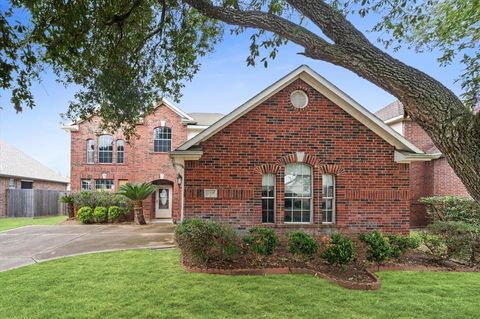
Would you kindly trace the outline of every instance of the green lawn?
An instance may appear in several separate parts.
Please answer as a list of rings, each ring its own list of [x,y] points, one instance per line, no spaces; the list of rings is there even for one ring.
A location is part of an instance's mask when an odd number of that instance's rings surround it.
[[[380,290],[371,292],[348,290],[309,275],[228,276],[188,273],[179,267],[179,254],[178,250],[162,251],[137,250],[121,252],[85,255],[47,262],[0,273],[0,318],[290,318],[455,318],[479,318],[480,273],[450,273],[380,272],[383,286]]]
[[[11,229],[23,226],[34,225],[54,225],[66,220],[66,216],[48,216],[50,217],[28,218],[0,218],[0,231]]]

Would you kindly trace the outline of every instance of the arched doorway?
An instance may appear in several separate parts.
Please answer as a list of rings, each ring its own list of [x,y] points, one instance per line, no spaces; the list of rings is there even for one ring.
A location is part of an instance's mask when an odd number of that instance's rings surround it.
[[[156,185],[157,189],[154,196],[154,208],[153,212],[154,214],[154,218],[163,219],[171,219],[172,217],[173,186],[173,182],[168,180],[162,179],[152,181],[152,184]]]

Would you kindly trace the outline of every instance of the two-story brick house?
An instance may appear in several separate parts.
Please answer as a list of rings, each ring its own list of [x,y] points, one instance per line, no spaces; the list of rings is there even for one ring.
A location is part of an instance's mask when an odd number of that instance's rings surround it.
[[[379,118],[418,147],[420,149],[432,157],[431,161],[411,163],[410,168],[410,208],[411,226],[416,227],[421,226],[425,226],[427,222],[427,218],[424,205],[418,201],[421,197],[436,196],[455,195],[459,196],[470,197],[464,185],[448,163],[446,159],[434,144],[432,140],[422,128],[408,117],[404,111],[403,106],[398,100],[378,110],[375,114]]]
[[[193,137],[221,117],[219,113],[197,113],[187,114],[163,99],[152,114],[145,116],[137,126],[136,134],[140,137],[132,139],[128,144],[121,132],[111,133],[99,131],[100,118],[96,116],[84,121],[62,127],[71,134],[71,189],[73,193],[83,190],[106,190],[117,191],[120,186],[128,182],[135,183],[150,182],[158,186],[156,193],[144,203],[145,217],[150,220],[156,218],[178,220],[181,202],[179,187],[179,181],[182,177],[178,176],[169,156],[169,152],[184,143],[189,137]]]

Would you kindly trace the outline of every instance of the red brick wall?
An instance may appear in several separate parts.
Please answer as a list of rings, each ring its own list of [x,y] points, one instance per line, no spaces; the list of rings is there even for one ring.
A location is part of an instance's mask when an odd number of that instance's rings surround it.
[[[448,163],[446,159],[443,157],[429,162],[419,162],[411,164],[410,173],[411,196],[410,200],[411,204],[411,224],[413,227],[424,226],[428,223],[425,207],[417,201],[419,198],[429,196],[457,195],[470,197],[463,184]],[[404,121],[404,136],[423,151],[428,151],[435,145],[426,132],[416,123],[408,119]]]
[[[230,223],[241,229],[261,224],[261,176],[259,166],[269,164],[279,170],[276,176],[276,227],[280,229],[303,228],[313,232],[323,232],[332,227],[355,233],[367,230],[379,229],[385,232],[396,232],[407,233],[409,229],[409,170],[408,165],[394,163],[394,148],[370,130],[305,83],[298,80],[201,144],[204,154],[199,161],[187,161],[185,170],[186,216],[208,218]],[[283,224],[284,159],[294,160],[297,151],[304,152],[308,162],[313,165],[313,223],[309,225],[299,225]],[[340,172],[336,178],[336,226],[321,225],[321,177],[324,164],[331,164],[330,168]],[[309,105],[304,109],[295,109],[290,104],[290,92],[301,88],[309,94]],[[218,199],[203,199],[203,190],[209,188],[218,189]]]
[[[9,186],[10,177],[0,177],[0,216],[6,216],[7,194],[6,190]],[[55,182],[49,181],[33,180],[33,189],[44,189],[51,190],[66,191],[67,185],[62,183]],[[21,188],[21,180],[25,178],[16,178],[16,188]],[[32,180],[31,178],[27,180]]]
[[[113,164],[101,164],[97,162],[98,150],[98,136],[102,134],[98,130],[100,118],[96,117],[79,125],[79,132],[71,132],[71,190],[75,192],[80,191],[82,178],[91,178],[94,186],[94,180],[102,178],[102,173],[107,173],[107,179],[113,179],[117,190],[119,180],[127,180],[132,183],[150,182],[160,180],[162,173],[165,184],[173,182],[173,219],[178,219],[180,211],[180,194],[179,187],[176,181],[176,174],[168,153],[153,153],[153,129],[161,125],[161,121],[165,121],[165,126],[172,128],[172,150],[183,143],[187,137],[187,128],[182,122],[180,116],[169,108],[162,105],[155,110],[155,112],[145,117],[143,123],[137,126],[137,137],[125,145],[124,164],[116,164],[116,139],[125,139],[120,131],[113,135],[114,145]],[[90,138],[94,139],[95,145],[95,164],[86,164],[86,141]],[[154,194],[144,202],[144,214],[147,219],[154,218]]]

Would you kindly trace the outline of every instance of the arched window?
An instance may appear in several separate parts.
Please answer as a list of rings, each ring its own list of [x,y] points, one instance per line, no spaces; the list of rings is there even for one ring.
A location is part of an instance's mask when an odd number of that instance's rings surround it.
[[[117,140],[117,163],[122,164],[124,163],[124,141],[122,140]]]
[[[112,163],[113,161],[113,140],[111,135],[100,135],[98,141],[99,145],[98,146],[98,162],[101,163]]]
[[[262,223],[275,223],[275,176],[272,174],[263,174],[262,177]]]
[[[301,223],[311,223],[312,207],[312,176],[311,167],[307,165],[299,163],[287,164],[285,170],[285,175],[284,184],[285,188],[284,201],[285,214],[284,219],[285,222]]]
[[[93,139],[87,139],[87,145],[86,143],[87,153],[87,163],[94,163],[94,151],[95,153],[94,143]]]
[[[171,151],[171,146],[172,142],[171,139],[172,139],[171,128],[165,127],[158,127],[154,129],[154,152],[167,152]]]

